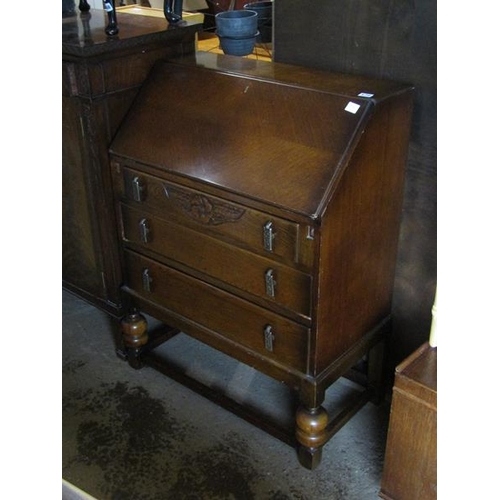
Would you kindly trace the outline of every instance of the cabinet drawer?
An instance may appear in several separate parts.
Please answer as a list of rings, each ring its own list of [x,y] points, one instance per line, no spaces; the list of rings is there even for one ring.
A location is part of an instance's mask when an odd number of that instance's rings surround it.
[[[126,168],[123,169],[124,183],[122,196],[128,201],[140,203],[148,210],[156,216],[225,240],[230,243],[273,259],[279,260],[292,264],[302,264],[298,244],[299,224],[246,207],[241,205],[163,180],[153,176]]]
[[[272,359],[288,367],[305,372],[307,367],[309,336],[309,329],[299,324],[275,314],[197,279],[131,251],[125,251],[127,275],[125,284],[137,293],[192,323],[198,324],[259,354]]]
[[[239,289],[277,304],[305,317],[310,317],[311,276],[279,263],[265,258],[177,224],[172,224],[164,220],[158,219],[145,212],[122,205],[122,215],[125,241],[133,242],[160,254],[165,257],[181,263]]]

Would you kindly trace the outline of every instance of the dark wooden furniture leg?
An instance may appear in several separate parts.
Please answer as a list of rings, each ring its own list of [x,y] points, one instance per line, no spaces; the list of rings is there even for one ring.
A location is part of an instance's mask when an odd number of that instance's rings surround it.
[[[365,375],[356,382],[365,387],[362,391],[349,397],[338,411],[330,416],[322,405],[325,398],[325,391],[334,381],[312,384],[304,383],[299,391],[300,403],[296,413],[295,424],[295,436],[298,446],[298,458],[301,465],[308,469],[313,470],[320,464],[322,455],[322,447],[369,401],[377,405],[383,400],[383,364],[385,348],[385,336],[374,343],[367,353],[367,363]],[[382,327],[387,333],[390,323],[385,323]],[[346,376],[345,370],[341,370],[339,376]]]
[[[128,314],[121,320],[121,328],[126,355],[129,365],[135,369],[140,369],[143,365],[140,356],[142,347],[146,345],[148,341],[147,324],[146,318],[136,309],[132,308]]]
[[[384,398],[385,391],[384,376],[384,363],[386,347],[384,338],[372,347],[368,354],[367,381],[367,386],[371,396],[370,400],[373,404],[377,405],[381,404]]]
[[[87,1],[88,0],[80,0],[79,5],[79,10],[82,12],[87,12],[90,10],[90,6]]]
[[[103,4],[108,16],[108,24],[105,29],[106,35],[110,36],[114,36],[118,35],[119,31],[117,20],[115,4],[115,0],[104,0]]]
[[[163,324],[159,327],[149,328],[146,318],[139,311],[137,305],[129,304],[129,313],[120,321],[120,331],[125,349],[117,354],[135,369],[139,369],[146,365],[153,367],[173,379],[225,408],[291,446],[296,447],[300,465],[312,471],[321,463],[323,446],[369,401],[379,403],[383,393],[381,388],[383,355],[385,346],[383,339],[375,343],[368,352],[367,364],[364,377],[356,382],[365,389],[351,396],[337,411],[330,415],[322,405],[325,399],[325,392],[334,381],[324,381],[320,384],[304,381],[298,393],[300,402],[295,415],[295,426],[290,428],[269,420],[256,409],[241,405],[222,393],[190,378],[183,370],[168,364],[154,353],[154,349],[179,333],[178,329]]]
[[[169,23],[173,23],[174,24],[182,21],[182,10],[183,0],[164,0],[163,7],[165,17]]]
[[[327,428],[328,422],[328,415],[326,410],[321,406],[311,408],[301,405],[296,412],[296,438],[299,444],[298,453],[299,462],[306,468],[310,470],[314,469],[320,464],[322,455],[322,447],[328,440]]]

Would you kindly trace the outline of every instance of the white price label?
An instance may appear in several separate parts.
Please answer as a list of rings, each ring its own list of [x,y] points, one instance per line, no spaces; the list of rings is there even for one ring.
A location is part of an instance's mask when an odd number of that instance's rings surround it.
[[[360,105],[351,101],[351,102],[348,103],[344,109],[349,112],[353,114],[357,113],[360,107]]]

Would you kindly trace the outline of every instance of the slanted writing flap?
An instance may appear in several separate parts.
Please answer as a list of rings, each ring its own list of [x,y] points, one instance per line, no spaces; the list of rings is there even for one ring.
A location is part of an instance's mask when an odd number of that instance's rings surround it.
[[[192,66],[185,66],[165,63],[155,68],[111,145],[111,153],[172,172],[294,212],[314,218],[318,215],[322,203],[363,128],[371,106],[370,101],[231,74],[226,74]]]

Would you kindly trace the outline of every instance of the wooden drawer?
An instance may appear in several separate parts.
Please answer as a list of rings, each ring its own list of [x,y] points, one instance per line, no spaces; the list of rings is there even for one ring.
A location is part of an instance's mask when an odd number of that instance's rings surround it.
[[[310,317],[311,303],[311,276],[282,264],[257,255],[180,225],[156,218],[145,212],[122,204],[121,208],[125,241],[134,243],[217,279],[239,289],[279,305],[308,318]]]
[[[149,300],[157,303],[182,319],[200,325],[253,351],[288,367],[307,372],[307,366],[310,329],[275,314],[197,279],[131,251],[125,250],[125,257],[127,273],[125,285]]]
[[[301,256],[298,242],[299,224],[271,215],[216,197],[182,186],[168,182],[162,179],[127,168],[123,168],[124,181],[122,197],[129,202],[137,202],[156,216],[205,233],[224,240],[232,244],[275,260],[279,260],[293,265],[300,264],[307,267],[311,266],[310,251],[305,259]]]

